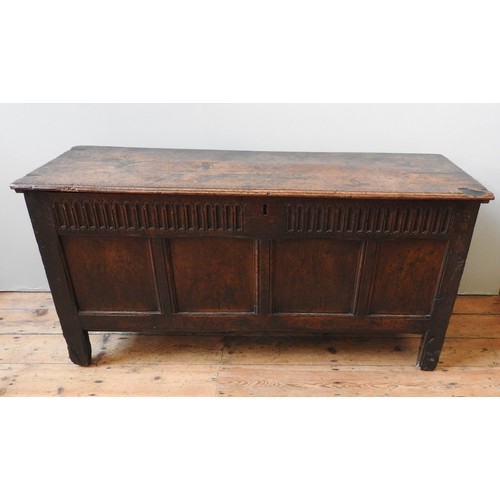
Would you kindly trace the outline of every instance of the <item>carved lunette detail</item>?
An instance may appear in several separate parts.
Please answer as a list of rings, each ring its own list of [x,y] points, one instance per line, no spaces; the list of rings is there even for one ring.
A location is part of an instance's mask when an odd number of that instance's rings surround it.
[[[434,236],[445,235],[452,229],[453,211],[451,207],[427,206],[370,206],[339,204],[310,204],[300,203],[287,205],[287,231],[291,233],[326,233],[344,235],[342,234],[392,235],[430,235]]]
[[[229,232],[244,232],[244,205],[237,203],[176,202],[136,201],[88,200],[62,200],[52,203],[58,230],[67,231],[187,231],[210,232],[214,231]]]

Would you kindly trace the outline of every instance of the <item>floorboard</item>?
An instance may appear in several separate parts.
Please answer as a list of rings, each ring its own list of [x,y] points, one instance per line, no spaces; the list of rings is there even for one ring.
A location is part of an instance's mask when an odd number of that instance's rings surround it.
[[[84,369],[69,362],[54,306],[49,293],[0,292],[0,395],[7,396],[336,396],[500,396],[500,300],[498,296],[458,296],[439,364],[435,372],[422,372],[414,367],[420,338],[411,335],[353,336],[296,334],[279,336],[210,334],[186,335],[146,335],[116,332],[108,333],[97,332],[90,335],[93,348],[93,363]]]

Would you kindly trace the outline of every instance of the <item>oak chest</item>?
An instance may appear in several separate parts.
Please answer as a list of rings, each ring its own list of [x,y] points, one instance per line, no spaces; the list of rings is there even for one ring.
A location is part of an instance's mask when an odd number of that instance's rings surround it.
[[[12,188],[24,194],[71,360],[84,367],[92,362],[88,331],[134,331],[263,332],[312,331],[375,333],[379,332],[412,333],[423,336],[416,365],[425,371],[436,368],[457,292],[480,204],[493,199],[492,194],[443,156],[430,154],[309,153],[152,149],[78,146],[12,184]]]

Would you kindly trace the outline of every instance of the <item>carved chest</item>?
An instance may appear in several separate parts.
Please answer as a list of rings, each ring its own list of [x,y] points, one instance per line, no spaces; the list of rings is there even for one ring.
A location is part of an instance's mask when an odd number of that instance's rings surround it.
[[[84,366],[92,362],[88,331],[122,331],[155,332],[182,331],[279,332],[294,331],[357,332],[375,335],[379,332],[412,333],[423,336],[416,366],[431,371],[438,361],[463,269],[480,203],[494,199],[489,191],[441,155],[262,152],[126,148],[78,146],[12,184],[12,188],[24,194],[71,360]]]

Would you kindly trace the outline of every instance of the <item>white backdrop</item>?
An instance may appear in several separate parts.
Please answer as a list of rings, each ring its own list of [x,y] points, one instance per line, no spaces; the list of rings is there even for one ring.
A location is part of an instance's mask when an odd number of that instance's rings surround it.
[[[0,290],[49,290],[22,196],[8,189],[9,183],[48,161],[75,145],[88,145],[263,150],[426,153],[442,153],[500,197],[500,104],[2,104],[0,111]],[[481,207],[469,256],[460,288],[460,293],[497,294],[500,288],[500,201],[494,201]]]

